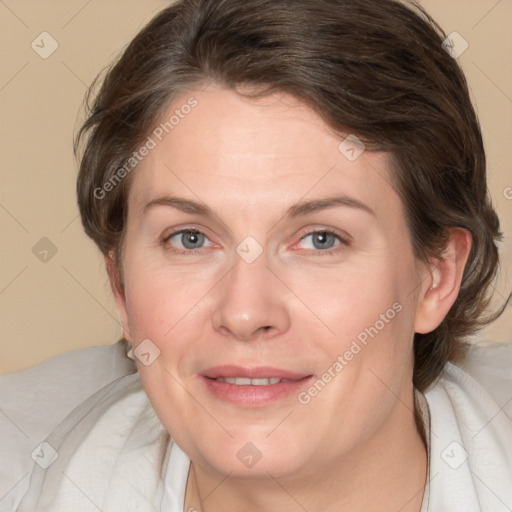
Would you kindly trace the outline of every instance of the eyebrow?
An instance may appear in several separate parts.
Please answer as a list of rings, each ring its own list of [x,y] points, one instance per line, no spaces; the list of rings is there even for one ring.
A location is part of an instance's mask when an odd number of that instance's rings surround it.
[[[321,199],[300,202],[290,207],[287,212],[287,215],[291,217],[296,217],[310,214],[314,212],[337,206],[344,206],[364,211],[374,216],[376,216],[375,212],[367,205],[357,199],[344,195],[339,195],[335,196],[331,196]]]
[[[206,205],[194,201],[179,197],[165,196],[161,196],[152,200],[144,206],[143,213],[144,213],[153,208],[159,206],[166,206],[175,208],[185,213],[196,214],[206,216],[212,215],[211,209]]]
[[[354,198],[344,195],[338,195],[309,201],[302,201],[290,207],[285,215],[292,217],[304,216],[318,211],[337,206],[344,206],[364,211],[376,217],[375,212],[368,206],[362,202]],[[161,196],[152,200],[144,206],[143,211],[145,213],[154,207],[161,206],[173,207],[185,213],[207,216],[213,215],[212,210],[204,204],[180,197],[166,196]]]

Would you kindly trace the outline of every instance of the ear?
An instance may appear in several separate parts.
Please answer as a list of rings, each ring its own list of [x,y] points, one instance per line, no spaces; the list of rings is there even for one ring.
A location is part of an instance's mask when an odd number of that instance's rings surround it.
[[[116,304],[116,305],[123,329],[123,335],[126,340],[132,342],[128,325],[128,318],[124,288],[119,268],[114,255],[112,252],[105,256],[105,261],[106,269],[109,279],[111,288]]]
[[[415,333],[427,333],[432,331],[440,325],[455,301],[459,293],[464,269],[470,252],[472,240],[468,230],[461,228],[453,228],[449,230],[448,240],[441,259],[432,260],[428,268],[429,275],[424,279],[417,307],[415,322]]]

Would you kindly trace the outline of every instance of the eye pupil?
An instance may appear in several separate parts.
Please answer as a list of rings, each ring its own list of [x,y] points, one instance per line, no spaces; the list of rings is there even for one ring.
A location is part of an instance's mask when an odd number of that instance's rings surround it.
[[[188,249],[192,249],[200,247],[203,245],[205,236],[200,233],[190,231],[182,232],[182,243],[184,247]]]
[[[332,233],[322,232],[317,232],[319,233],[314,233],[313,238],[313,244],[316,249],[321,249],[330,248],[334,246],[336,240],[334,235]]]

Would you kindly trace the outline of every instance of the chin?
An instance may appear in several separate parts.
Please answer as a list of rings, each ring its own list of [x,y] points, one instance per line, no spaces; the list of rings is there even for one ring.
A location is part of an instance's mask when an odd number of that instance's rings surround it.
[[[277,438],[272,441],[268,436],[268,431],[263,434],[247,436],[236,436],[224,442],[217,442],[205,447],[199,457],[209,466],[221,474],[229,474],[231,478],[268,478],[269,474],[276,478],[285,477],[299,472],[308,463],[304,459],[304,450],[290,438],[287,444]],[[211,446],[215,446],[214,452]],[[297,436],[293,436],[294,441]]]

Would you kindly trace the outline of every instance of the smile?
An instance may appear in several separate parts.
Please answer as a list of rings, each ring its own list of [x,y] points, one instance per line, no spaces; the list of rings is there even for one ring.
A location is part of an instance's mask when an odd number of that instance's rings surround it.
[[[249,408],[259,408],[279,403],[283,400],[292,399],[314,377],[310,374],[298,373],[279,368],[263,367],[250,368],[237,365],[223,365],[210,368],[198,375],[206,392],[211,398],[240,407]]]
[[[245,377],[219,377],[215,379],[218,382],[225,382],[230,384],[234,384],[240,386],[264,386],[276,384],[280,382],[293,382],[289,379],[271,378],[257,378],[253,379]]]

